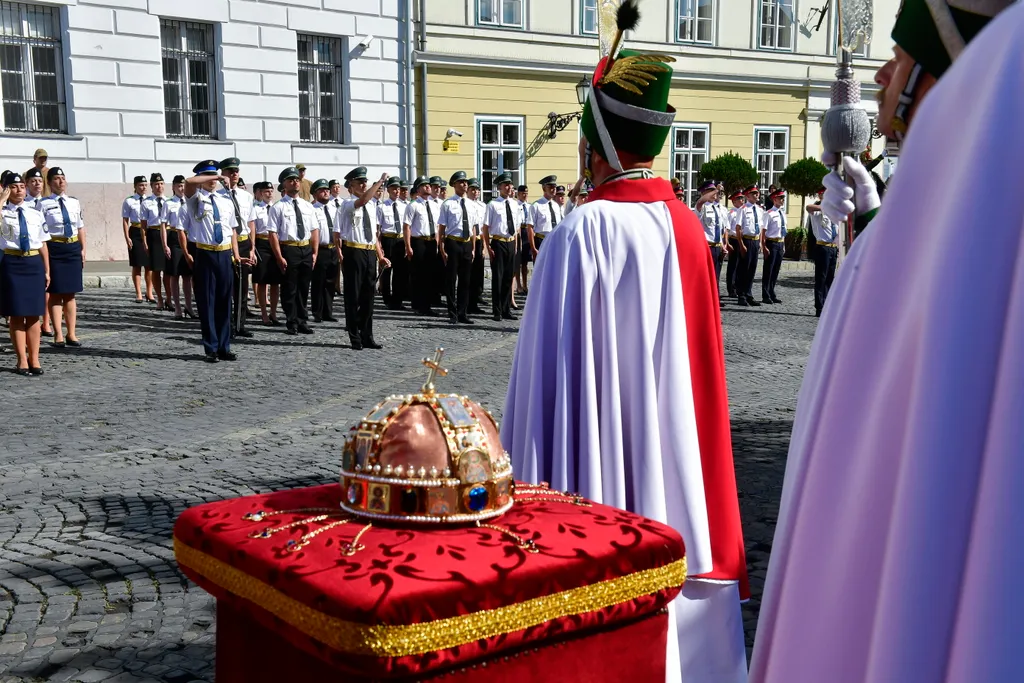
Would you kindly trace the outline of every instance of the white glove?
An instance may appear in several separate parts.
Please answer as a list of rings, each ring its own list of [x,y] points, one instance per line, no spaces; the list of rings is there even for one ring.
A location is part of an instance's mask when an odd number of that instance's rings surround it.
[[[845,155],[842,159],[843,169],[846,175],[846,181],[834,170],[823,179],[823,184],[826,189],[821,202],[822,211],[834,222],[844,222],[850,214],[860,216],[880,207],[880,199],[874,181],[869,172],[856,158]],[[830,167],[836,163],[836,155],[825,151],[821,158],[823,164]]]

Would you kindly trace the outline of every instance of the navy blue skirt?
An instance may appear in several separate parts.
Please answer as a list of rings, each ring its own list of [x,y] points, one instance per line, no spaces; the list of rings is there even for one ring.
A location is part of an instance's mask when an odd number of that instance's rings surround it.
[[[74,294],[83,291],[83,280],[82,247],[81,242],[63,243],[51,240],[47,244],[49,256],[51,281],[47,291],[52,294]]]
[[[160,273],[165,269],[166,263],[166,257],[161,236],[161,230],[158,228],[147,228],[146,234],[146,238],[148,246],[148,261],[145,265],[150,271]]]
[[[28,257],[16,256],[6,254],[0,264],[0,316],[32,317],[43,316],[45,309],[45,293],[46,289],[45,268],[41,254]]]
[[[129,237],[132,242],[132,246],[129,250],[129,265],[134,268],[148,267],[149,259],[144,240],[146,237],[140,227],[129,227]]]

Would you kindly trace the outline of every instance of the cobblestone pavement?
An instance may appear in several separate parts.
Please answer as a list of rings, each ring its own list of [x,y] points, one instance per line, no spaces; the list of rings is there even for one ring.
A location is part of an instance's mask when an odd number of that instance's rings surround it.
[[[0,395],[6,412],[0,448],[0,681],[212,681],[214,655],[214,601],[178,573],[171,548],[171,528],[181,510],[206,501],[334,481],[340,460],[339,446],[349,426],[385,393],[415,391],[425,376],[418,360],[439,344],[447,348],[445,390],[469,393],[500,415],[517,327],[480,318],[472,329],[419,319],[403,313],[377,311],[377,339],[386,345],[385,351],[350,351],[338,324],[321,325],[314,336],[288,337],[281,328],[255,327],[257,337],[236,344],[240,363],[211,365],[201,362],[198,325],[132,302],[126,290],[93,289],[80,297],[82,350],[44,349],[45,377],[28,379],[0,371]],[[815,325],[808,274],[791,272],[780,285],[784,305],[741,310],[731,303],[723,314],[739,489],[755,598],[745,608],[748,645],[753,635],[776,515],[795,397]]]

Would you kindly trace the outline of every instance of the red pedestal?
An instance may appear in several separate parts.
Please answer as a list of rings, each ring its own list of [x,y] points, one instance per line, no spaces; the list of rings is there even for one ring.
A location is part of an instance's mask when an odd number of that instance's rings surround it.
[[[490,527],[365,527],[366,520],[344,521],[338,510],[340,486],[330,485],[211,503],[184,512],[175,526],[175,550],[182,571],[218,599],[217,680],[226,681],[336,680],[353,682],[433,680],[472,681],[486,670],[489,683],[506,679],[594,681],[661,680],[664,674],[667,604],[675,597],[686,575],[682,540],[674,530],[631,513],[595,504],[582,506],[541,496],[525,497],[508,512],[488,523],[533,541],[539,552],[529,552],[508,536]],[[345,552],[359,531],[362,548],[353,555]],[[304,545],[295,543],[317,529],[325,529]]]

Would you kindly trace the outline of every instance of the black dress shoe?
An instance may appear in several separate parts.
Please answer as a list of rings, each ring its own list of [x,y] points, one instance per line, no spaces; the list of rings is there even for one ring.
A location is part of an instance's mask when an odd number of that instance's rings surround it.
[[[458,321],[457,317],[453,316],[449,316],[448,320],[449,324],[454,325],[458,323]]]
[[[495,315],[491,317],[494,321],[498,321],[499,323],[502,319],[502,316],[500,315]]]
[[[748,305],[752,307],[759,307],[761,304],[756,301],[751,297],[748,297],[746,300]]]
[[[761,303],[769,305],[773,304],[773,301],[769,298],[762,298],[762,299]]]
[[[238,356],[234,352],[228,351],[222,351],[217,353],[217,357],[219,360],[228,361],[236,361]]]
[[[297,329],[299,333],[306,334],[313,334],[314,330],[309,327],[308,325],[304,324],[299,324]]]
[[[500,317],[505,320],[509,320],[512,321],[518,320],[518,317],[514,314],[508,313],[510,314],[504,314]]]
[[[41,335],[47,337],[53,337],[54,335],[53,331],[43,330],[42,329],[41,334]]]
[[[297,335],[298,333],[297,329],[293,327],[288,327],[286,330],[286,334],[289,335]]]
[[[18,375],[25,376],[30,376],[31,372],[29,368],[15,368],[14,372]]]
[[[373,339],[362,341],[362,347],[370,349],[382,349],[383,347],[382,345],[376,342]]]
[[[244,338],[251,338],[254,336],[252,332],[243,329],[238,331],[234,333],[234,336]]]
[[[188,318],[195,319],[197,318],[197,314],[195,312],[190,309],[185,308],[184,313],[184,317]]]
[[[458,317],[458,322],[462,324],[467,324],[471,325],[476,323],[472,320],[467,316],[463,316],[459,318]]]
[[[210,363],[215,363],[219,362],[219,358],[218,358],[217,354],[211,353],[207,353],[205,357],[205,362]]]
[[[275,318],[271,318],[270,321],[270,325],[273,326],[281,326],[282,324],[279,319]]]
[[[81,342],[77,340],[75,340],[67,339],[65,343],[69,347],[73,347],[77,348],[82,346]]]
[[[321,323],[322,322],[322,318],[319,316],[313,316],[313,322],[317,323]]]
[[[331,315],[327,315],[329,316],[323,316],[323,321],[330,322],[338,322],[338,319]]]
[[[52,341],[52,346],[58,348],[63,348],[67,345],[65,341],[54,341],[53,343]]]
[[[363,348],[361,341],[357,340],[351,340],[350,342],[352,350],[362,350]]]
[[[737,298],[737,303],[739,306],[746,307],[750,305],[747,300],[748,299],[742,298]]]
[[[771,299],[774,304],[781,304],[782,302],[782,300],[776,297]]]

